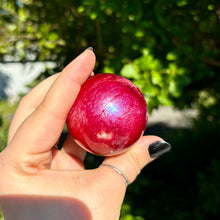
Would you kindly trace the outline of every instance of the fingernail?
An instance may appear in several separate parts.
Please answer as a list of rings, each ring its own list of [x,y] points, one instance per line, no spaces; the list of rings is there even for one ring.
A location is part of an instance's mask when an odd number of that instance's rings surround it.
[[[164,141],[159,141],[155,142],[149,145],[149,146],[148,150],[151,158],[159,157],[160,156],[167,152],[169,152],[171,149],[171,145],[168,143]]]
[[[89,47],[85,50],[89,50],[93,51],[93,47]]]

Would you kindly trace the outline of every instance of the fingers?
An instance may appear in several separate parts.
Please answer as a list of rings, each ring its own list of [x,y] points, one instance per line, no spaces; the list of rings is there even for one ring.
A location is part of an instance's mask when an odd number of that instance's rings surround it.
[[[168,152],[171,148],[171,146],[160,138],[156,136],[143,136],[139,141],[135,143],[133,147],[127,152],[118,156],[108,157],[103,161],[103,164],[107,164],[117,168],[119,170],[127,177],[130,183],[131,183],[135,180],[137,176],[145,166],[156,158],[164,153]],[[106,176],[110,176],[115,175],[113,176],[119,180],[117,181],[123,182],[119,179],[125,180],[122,175],[120,175],[111,168],[106,166],[100,166],[99,169],[105,169],[104,177],[102,178],[109,178]]]
[[[10,142],[18,128],[27,117],[36,110],[45,97],[49,89],[59,75],[59,73],[51,76],[46,79],[39,84],[34,88],[26,95],[24,96],[20,102],[12,121],[9,129],[8,138],[8,143],[10,143]],[[93,70],[90,74],[92,77],[94,74]]]
[[[74,60],[62,71],[54,82],[49,89],[45,97],[42,102],[38,107],[22,124],[19,128],[14,137],[10,145],[29,154],[36,154],[48,151],[56,142],[63,129],[66,119],[67,114],[79,92],[81,86],[87,79],[93,70],[95,63],[95,57],[94,53],[90,50],[86,50],[81,54]]]
[[[86,155],[86,151],[75,142],[71,136],[71,135],[68,134],[64,143],[61,150],[62,151],[69,155],[70,155],[75,158],[76,158],[83,163],[84,160]]]
[[[54,82],[57,78],[59,74],[56,74],[49,77],[43,81],[34,88],[25,96],[24,96],[20,102],[12,121],[10,127],[8,137],[8,143],[10,143],[10,142],[18,128],[27,117],[36,110],[45,97],[49,89]]]
[[[51,167],[49,167],[53,170],[72,170],[72,171],[79,170],[84,170],[85,168],[84,164],[80,158],[79,159],[78,155],[68,154],[62,150],[58,150],[57,148],[53,148],[52,152],[53,158],[51,163]]]

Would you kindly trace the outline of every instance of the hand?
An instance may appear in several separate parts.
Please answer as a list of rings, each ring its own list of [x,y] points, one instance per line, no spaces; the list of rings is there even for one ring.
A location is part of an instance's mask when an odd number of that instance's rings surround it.
[[[37,219],[45,219],[41,216],[45,215],[47,220],[53,219],[77,219],[114,220],[119,219],[121,206],[126,192],[126,186],[123,177],[109,167],[105,166],[101,166],[92,170],[85,170],[83,161],[87,153],[76,144],[70,136],[67,137],[60,151],[55,147],[63,130],[68,112],[77,96],[81,86],[92,73],[95,63],[95,56],[92,50],[87,49],[74,60],[60,73],[52,76],[43,81],[21,100],[13,119],[9,130],[7,147],[0,154],[0,204],[6,219],[14,219],[13,215],[16,215],[16,220]],[[159,148],[157,156],[168,150],[169,146],[164,142],[157,142],[163,140],[155,136],[146,136],[141,138],[129,151],[121,155],[112,157],[107,157],[103,163],[116,167],[126,175],[131,183],[133,182],[144,166],[153,160],[150,156],[148,148],[151,143],[156,143],[157,147],[163,145],[162,150]],[[43,213],[38,213],[40,209]]]

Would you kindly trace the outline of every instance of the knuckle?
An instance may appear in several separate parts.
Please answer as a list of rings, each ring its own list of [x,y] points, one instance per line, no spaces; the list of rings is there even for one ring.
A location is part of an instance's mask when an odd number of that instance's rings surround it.
[[[138,155],[135,153],[129,153],[128,158],[129,161],[131,165],[135,171],[136,175],[139,175],[141,171],[142,167],[140,160],[139,155]]]
[[[19,103],[18,108],[21,109],[19,108],[26,109],[31,108],[31,104],[29,96],[29,94],[26,94],[26,95],[22,97]]]

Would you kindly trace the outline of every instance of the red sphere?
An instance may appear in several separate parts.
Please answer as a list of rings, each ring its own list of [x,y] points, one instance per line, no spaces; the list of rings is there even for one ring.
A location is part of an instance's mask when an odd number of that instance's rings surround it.
[[[74,103],[69,112],[67,119],[67,127],[74,140],[81,146],[89,152],[100,155],[106,156],[119,154],[125,151],[142,136],[147,124],[148,114],[146,102],[142,93],[131,81],[121,76],[113,74],[102,73],[91,77],[83,84],[79,93]]]

